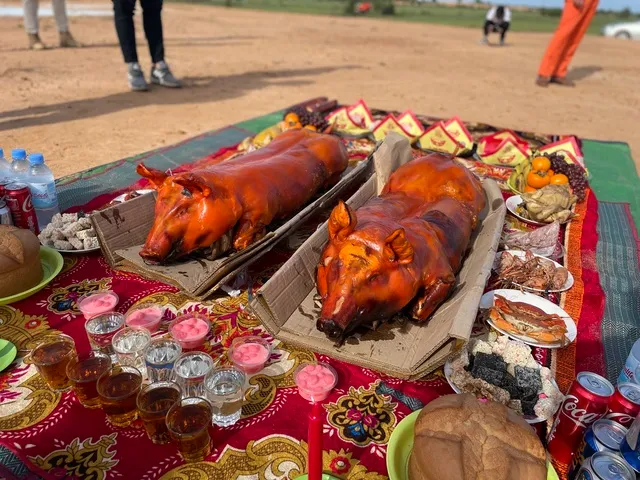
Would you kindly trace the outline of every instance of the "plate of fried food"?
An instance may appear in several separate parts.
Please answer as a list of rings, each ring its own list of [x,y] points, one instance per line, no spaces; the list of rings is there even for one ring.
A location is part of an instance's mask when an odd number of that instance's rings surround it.
[[[488,311],[487,323],[501,333],[532,346],[546,348],[561,348],[576,340],[577,330],[575,322],[562,308],[548,300],[533,294],[516,290],[498,289],[485,293],[481,298],[479,309]]]
[[[501,282],[514,285],[533,292],[550,293],[562,292],[571,288],[575,281],[572,275],[565,267],[550,259],[535,254],[530,251],[512,250],[507,250],[497,253],[494,269]]]

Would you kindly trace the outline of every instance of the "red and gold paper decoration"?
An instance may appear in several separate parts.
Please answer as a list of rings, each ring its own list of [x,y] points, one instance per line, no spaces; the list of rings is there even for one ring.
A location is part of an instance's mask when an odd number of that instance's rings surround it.
[[[398,121],[393,114],[390,114],[385,117],[374,127],[373,131],[373,135],[376,141],[380,141],[384,139],[390,132],[394,132],[399,134],[407,138],[411,142],[415,141],[415,137],[402,126]]]
[[[571,136],[544,146],[539,149],[539,153],[559,153],[564,155],[566,161],[572,163],[576,163],[584,167],[583,155],[578,144],[577,139],[573,136]]]
[[[512,130],[503,130],[494,134],[483,137],[478,146],[478,154],[484,163],[495,165],[509,166],[513,167],[524,161],[528,160],[532,152],[530,147],[527,141],[519,137]]]
[[[424,150],[429,150],[457,155],[463,148],[462,144],[457,141],[446,128],[444,122],[440,121],[435,123],[425,131],[425,132],[418,140],[419,147]]]
[[[363,100],[361,100],[354,105],[347,107],[342,107],[329,114],[326,118],[327,122],[332,125],[334,131],[356,136],[366,135],[370,133],[373,122],[373,117],[369,109]]]

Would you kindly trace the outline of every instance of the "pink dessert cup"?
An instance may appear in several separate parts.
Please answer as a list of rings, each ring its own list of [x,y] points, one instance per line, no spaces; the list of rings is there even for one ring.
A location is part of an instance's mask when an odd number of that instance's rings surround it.
[[[272,345],[266,340],[256,336],[245,336],[234,338],[231,346],[228,351],[228,356],[231,362],[238,368],[248,374],[254,374],[260,372],[268,361],[272,351]]]
[[[308,401],[316,403],[325,400],[336,385],[338,380],[337,373],[333,367],[323,362],[316,363],[304,363],[298,366],[294,373],[294,380],[302,397]]]
[[[126,314],[126,325],[133,328],[145,328],[151,333],[155,333],[158,329],[164,314],[163,308],[153,303],[144,303],[131,308]]]
[[[115,311],[116,307],[119,302],[119,298],[117,294],[110,290],[105,290],[87,294],[77,299],[76,304],[86,320],[88,320],[102,314]]]
[[[189,312],[178,317],[169,324],[169,331],[173,339],[180,344],[183,349],[193,349],[202,345],[211,328],[211,323],[207,316],[198,312]]]

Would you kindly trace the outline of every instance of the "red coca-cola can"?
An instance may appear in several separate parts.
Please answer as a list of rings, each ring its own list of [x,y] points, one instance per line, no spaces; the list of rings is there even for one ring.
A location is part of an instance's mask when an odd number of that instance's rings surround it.
[[[5,196],[6,186],[10,184],[11,182],[4,181],[0,181],[0,199],[4,197]]]
[[[13,183],[5,186],[5,200],[12,216],[14,225],[20,228],[29,229],[35,233],[39,233],[36,213],[32,203],[32,197],[28,185],[17,183]]]
[[[581,372],[576,377],[557,414],[547,440],[547,450],[557,463],[568,465],[572,462],[572,458],[585,432],[589,426],[606,414],[609,406],[609,402],[615,391],[614,387],[609,381],[597,374],[589,372]]]
[[[640,412],[640,385],[628,382],[629,383],[619,383],[616,388],[614,395],[610,399],[608,411],[605,418],[612,420],[627,428],[629,428]]]

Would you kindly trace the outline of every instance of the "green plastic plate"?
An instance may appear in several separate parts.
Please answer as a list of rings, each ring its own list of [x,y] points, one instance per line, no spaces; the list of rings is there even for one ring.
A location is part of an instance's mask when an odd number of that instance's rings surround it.
[[[389,480],[408,480],[408,468],[410,455],[413,448],[415,423],[420,411],[416,411],[404,418],[396,427],[393,431],[388,446],[386,463],[388,472]],[[552,465],[547,461],[547,480],[560,480]]]
[[[17,349],[15,345],[9,341],[4,339],[0,339],[0,372],[7,368],[15,358],[17,354]]]
[[[39,284],[23,292],[6,297],[0,299],[0,305],[7,305],[24,299],[38,292],[51,282],[62,269],[64,261],[62,255],[54,249],[44,246],[40,246],[40,257],[43,269],[43,279]]]

